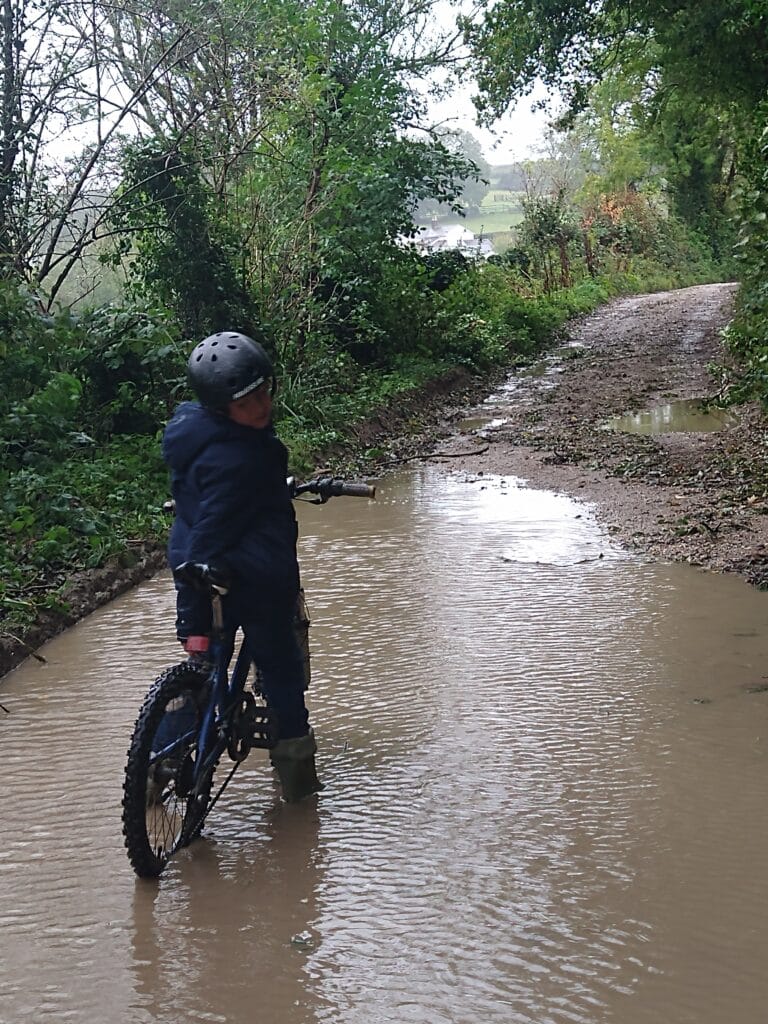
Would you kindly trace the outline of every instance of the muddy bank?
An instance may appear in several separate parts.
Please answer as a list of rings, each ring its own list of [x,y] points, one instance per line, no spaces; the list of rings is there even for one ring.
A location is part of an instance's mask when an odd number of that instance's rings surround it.
[[[158,545],[135,545],[120,558],[111,559],[102,567],[77,574],[70,582],[62,596],[62,608],[47,610],[31,628],[19,635],[4,633],[0,635],[0,677],[30,656],[40,658],[37,649],[48,640],[138,583],[151,577],[164,565],[164,549]]]
[[[653,410],[684,399],[716,399],[722,382],[714,367],[727,360],[720,333],[730,318],[737,285],[721,284],[617,300],[573,326],[545,387],[521,388],[503,410],[504,422],[474,438],[478,454],[455,457],[467,444],[467,437],[447,435],[439,446],[447,469],[521,476],[533,486],[551,489],[594,503],[598,516],[621,542],[660,558],[738,574],[756,586],[768,586],[768,421],[756,405],[732,410],[721,429],[677,431],[648,435],[606,429],[611,418],[637,410]],[[463,413],[456,409],[451,417],[455,422]]]

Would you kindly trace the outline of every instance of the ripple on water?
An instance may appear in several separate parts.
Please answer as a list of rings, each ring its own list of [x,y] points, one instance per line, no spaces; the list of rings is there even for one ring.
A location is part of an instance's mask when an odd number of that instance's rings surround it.
[[[0,920],[8,951],[0,972],[0,1019],[138,1022],[251,1019],[254,1003],[275,1023],[415,1021],[428,1024],[696,1020],[697,1024],[750,1024],[761,1015],[767,993],[760,961],[768,910],[760,878],[767,851],[762,728],[768,694],[746,693],[766,661],[766,595],[690,570],[644,564],[615,547],[586,507],[500,477],[468,479],[427,468],[384,481],[377,503],[340,502],[323,509],[301,507],[301,558],[312,616],[313,682],[310,694],[325,790],[316,804],[282,807],[263,753],[248,760],[214,814],[207,839],[177,861],[159,887],[134,885],[119,835],[120,784],[128,735],[148,680],[176,658],[170,581],[160,576],[47,646],[48,666],[30,664],[9,679],[4,698],[13,712],[0,721],[4,774]],[[110,991],[112,1017],[100,1016],[98,992]]]

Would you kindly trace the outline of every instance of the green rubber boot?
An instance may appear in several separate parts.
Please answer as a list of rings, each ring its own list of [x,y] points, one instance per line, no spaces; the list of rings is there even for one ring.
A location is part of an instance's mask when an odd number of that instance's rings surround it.
[[[308,735],[280,740],[270,752],[270,759],[278,774],[282,790],[283,799],[288,803],[295,803],[314,793],[320,791],[323,787],[317,777],[314,756],[317,749],[313,731],[309,730]]]

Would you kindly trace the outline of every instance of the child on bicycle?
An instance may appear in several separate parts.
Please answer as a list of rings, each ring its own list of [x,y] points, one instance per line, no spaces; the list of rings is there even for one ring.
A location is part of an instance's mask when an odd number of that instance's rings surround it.
[[[306,710],[304,662],[294,634],[294,617],[300,586],[296,546],[298,529],[287,482],[287,451],[275,433],[272,415],[276,381],[273,366],[262,344],[239,332],[222,332],[207,337],[194,348],[188,362],[188,380],[199,401],[181,403],[167,425],[162,444],[163,456],[169,467],[176,512],[169,540],[168,555],[177,586],[177,635],[190,654],[204,655],[205,637],[211,627],[209,598],[189,584],[185,568],[191,564],[207,566],[212,575],[225,575],[232,581],[224,602],[226,626],[242,628],[254,660],[261,672],[263,696],[276,715],[279,739],[270,756],[278,772],[284,800],[293,803],[322,788],[315,771],[316,744]]]

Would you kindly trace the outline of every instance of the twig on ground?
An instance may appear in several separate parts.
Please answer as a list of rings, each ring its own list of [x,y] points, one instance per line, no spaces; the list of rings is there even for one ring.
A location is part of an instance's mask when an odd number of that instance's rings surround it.
[[[470,457],[481,454],[489,450],[489,446],[488,445],[470,451],[454,452],[455,453],[443,452],[423,453],[406,456],[399,458],[387,460],[387,465],[393,465],[421,459],[425,460],[439,458],[449,458]]]
[[[36,652],[30,645],[15,635],[5,631],[0,631],[0,636],[9,638],[27,650],[31,656],[41,663],[43,664],[47,664],[47,660]]]

